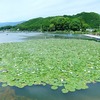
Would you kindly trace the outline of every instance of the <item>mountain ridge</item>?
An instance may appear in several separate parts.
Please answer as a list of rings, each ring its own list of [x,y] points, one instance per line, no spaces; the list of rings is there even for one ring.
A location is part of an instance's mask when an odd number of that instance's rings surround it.
[[[26,21],[19,21],[17,22],[0,22],[0,27],[7,26],[16,26],[14,25],[20,24]]]
[[[46,18],[41,17],[30,19],[26,21],[19,23],[18,23],[12,27],[6,27],[6,25],[3,29],[1,26],[1,30],[4,29],[2,30],[9,29],[13,30],[26,31],[65,31],[63,30],[70,31],[80,31],[80,30],[84,31],[88,28],[95,29],[100,29],[100,14],[93,12],[83,12],[79,13],[75,15],[68,15],[56,16],[44,17]]]

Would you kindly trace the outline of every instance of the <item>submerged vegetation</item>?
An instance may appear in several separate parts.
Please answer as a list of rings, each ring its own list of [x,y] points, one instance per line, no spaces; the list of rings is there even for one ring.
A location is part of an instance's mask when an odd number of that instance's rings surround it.
[[[0,87],[0,100],[32,100],[28,98],[23,96],[17,96],[14,90],[9,87],[5,87],[4,89],[4,87]]]
[[[15,86],[21,88],[27,85],[30,86],[34,84],[41,84],[43,85],[50,84],[52,89],[56,89],[60,86],[63,86],[62,92],[65,93],[69,91],[74,91],[78,89],[83,89],[87,88],[87,83],[96,82],[100,82],[100,43],[98,42],[85,40],[67,39],[38,39],[38,42],[37,40],[33,40],[19,43],[8,43],[0,44],[0,82],[3,82],[3,86],[8,86],[6,85]]]

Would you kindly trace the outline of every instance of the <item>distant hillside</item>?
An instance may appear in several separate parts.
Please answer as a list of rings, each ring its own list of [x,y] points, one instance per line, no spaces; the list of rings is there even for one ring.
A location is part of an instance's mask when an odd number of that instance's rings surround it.
[[[55,30],[53,31],[58,30],[64,30],[65,27],[65,30],[79,30],[79,28],[83,28],[84,26],[86,29],[87,25],[89,28],[98,28],[100,24],[100,14],[98,14],[93,12],[87,13],[88,12],[83,12],[78,14],[70,16],[66,15],[62,16],[49,17],[45,18],[40,18],[42,17],[38,18],[32,19],[21,24],[17,25],[17,29],[18,28],[21,30],[34,30],[32,31],[42,30],[46,31],[49,30],[47,31],[51,30],[51,31]],[[69,27],[68,25],[69,23]],[[85,25],[82,25],[83,24]]]
[[[66,30],[67,31],[72,31],[70,30],[75,31],[84,31],[88,28],[97,29],[100,27],[100,14],[98,14],[94,12],[84,12],[74,15],[71,16],[67,15],[59,16],[49,17],[43,18],[41,17],[33,19],[27,21],[22,23],[23,22],[19,23],[10,23],[10,24],[8,23],[10,26],[11,24],[16,26],[13,27],[9,27],[1,28],[1,30],[4,29],[2,30],[9,29],[13,30],[28,31],[62,31]],[[16,24],[18,25],[15,25]]]
[[[100,14],[98,14],[94,12],[86,13],[87,12],[84,12],[80,13],[72,17],[82,18],[80,19],[82,19],[92,28],[98,28],[100,25]]]
[[[7,26],[15,26],[15,25],[23,23],[25,21],[21,21],[19,22],[4,22],[0,23],[0,27]]]
[[[38,18],[32,19],[25,22],[17,25],[16,27],[20,29],[21,30],[25,30],[32,31],[30,30],[34,31],[41,30],[42,25],[48,26],[50,24],[50,20],[54,17],[50,17],[44,18],[40,17]]]

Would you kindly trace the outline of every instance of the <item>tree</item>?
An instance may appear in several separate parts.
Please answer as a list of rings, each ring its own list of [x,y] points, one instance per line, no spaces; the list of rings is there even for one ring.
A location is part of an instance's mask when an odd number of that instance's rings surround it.
[[[80,20],[80,24],[81,26],[80,27],[82,31],[85,31],[89,26],[82,18],[82,17],[77,18]]]
[[[69,30],[70,20],[68,17],[65,17],[65,22],[63,26],[64,30]]]
[[[70,23],[69,18],[65,17],[67,18],[60,16],[58,16],[52,19],[51,20],[51,24],[55,25],[55,30],[64,30],[69,29],[69,21]]]
[[[73,18],[69,26],[70,28],[70,30],[76,31],[80,31],[81,27],[81,24],[79,19],[78,18],[74,18],[74,20]]]
[[[4,27],[0,27],[0,30],[9,30],[14,27],[12,26],[2,26]]]
[[[54,24],[50,24],[49,27],[49,31],[55,31],[55,25]]]
[[[90,26],[86,23],[83,23],[82,25],[82,29],[81,27],[82,31],[86,31],[86,29]]]

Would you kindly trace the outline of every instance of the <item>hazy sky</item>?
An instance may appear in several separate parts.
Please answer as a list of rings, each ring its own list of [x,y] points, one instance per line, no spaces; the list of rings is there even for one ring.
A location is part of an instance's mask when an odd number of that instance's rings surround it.
[[[27,20],[38,17],[57,16],[55,15],[71,15],[79,13],[84,11],[87,12],[95,12],[100,14],[100,0],[0,0],[0,22],[13,22]]]

